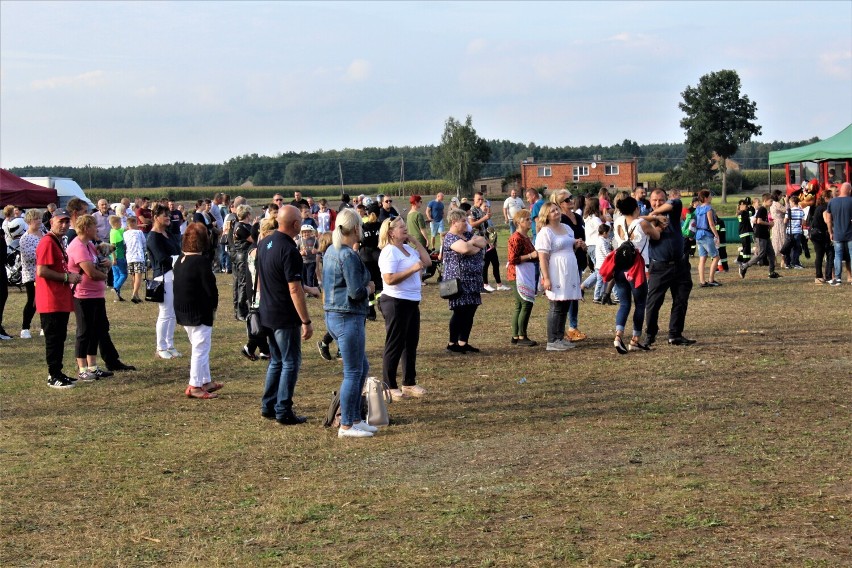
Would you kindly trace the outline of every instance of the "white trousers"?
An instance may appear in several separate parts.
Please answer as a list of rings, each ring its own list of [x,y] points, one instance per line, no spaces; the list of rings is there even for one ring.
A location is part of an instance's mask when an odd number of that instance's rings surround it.
[[[156,278],[164,281],[164,302],[158,304],[159,310],[156,326],[157,350],[166,350],[174,348],[174,334],[176,323],[174,308],[174,295],[173,286],[174,276],[172,271],[168,271],[164,277]]]
[[[198,326],[184,326],[191,346],[190,376],[189,381],[190,386],[199,388],[211,382],[211,377],[209,359],[211,344],[212,326],[200,325]]]

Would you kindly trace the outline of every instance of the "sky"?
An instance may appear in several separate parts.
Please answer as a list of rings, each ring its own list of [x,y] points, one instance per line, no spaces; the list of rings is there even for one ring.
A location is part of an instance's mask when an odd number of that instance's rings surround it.
[[[762,141],[827,138],[852,123],[852,2],[234,2],[38,2],[0,0],[0,165],[126,166],[172,162],[219,163],[240,155],[372,147],[438,145],[448,116],[462,120],[470,114],[479,137],[550,146],[616,144],[628,139],[641,143],[683,142],[679,94],[709,72],[732,68],[740,74],[743,93],[756,103]]]

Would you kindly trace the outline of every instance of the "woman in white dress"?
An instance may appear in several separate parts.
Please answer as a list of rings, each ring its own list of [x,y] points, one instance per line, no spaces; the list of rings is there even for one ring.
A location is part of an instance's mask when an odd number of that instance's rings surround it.
[[[537,220],[537,227],[541,227],[537,232],[535,247],[539,257],[541,276],[541,284],[550,303],[547,318],[547,351],[562,351],[575,347],[574,343],[565,339],[565,328],[570,301],[581,299],[580,280],[575,251],[586,247],[582,239],[575,239],[572,229],[560,221],[562,213],[558,205],[546,202],[542,207]]]

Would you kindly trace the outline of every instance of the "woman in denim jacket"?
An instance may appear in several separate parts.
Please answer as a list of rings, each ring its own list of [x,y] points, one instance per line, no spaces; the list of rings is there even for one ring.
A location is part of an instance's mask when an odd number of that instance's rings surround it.
[[[368,311],[368,298],[375,290],[375,284],[371,281],[369,272],[353,248],[361,240],[361,221],[354,209],[344,209],[338,215],[332,237],[333,245],[327,249],[323,258],[323,284],[325,317],[327,329],[338,343],[343,363],[343,378],[340,390],[341,422],[337,437],[371,437],[378,429],[361,420],[361,394],[369,369],[366,353],[366,318]]]

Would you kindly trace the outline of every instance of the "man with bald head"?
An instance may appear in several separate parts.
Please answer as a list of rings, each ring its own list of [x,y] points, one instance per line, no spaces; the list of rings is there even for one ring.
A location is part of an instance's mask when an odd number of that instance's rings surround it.
[[[850,258],[852,258],[852,184],[846,182],[841,185],[838,191],[838,196],[831,199],[824,214],[824,218],[829,230],[829,235],[834,247],[834,278],[830,283],[834,286],[839,286],[843,283],[841,279],[844,251],[848,252]],[[852,274],[847,264],[847,274],[852,284]]]
[[[280,207],[277,218],[278,229],[257,244],[257,266],[260,285],[260,319],[269,339],[270,357],[262,400],[261,414],[264,418],[277,420],[281,425],[295,425],[304,423],[307,419],[293,412],[293,395],[301,362],[301,340],[309,340],[313,333],[312,324],[307,308],[305,292],[302,282],[303,260],[294,239],[299,234],[302,220],[300,211],[291,204]],[[319,293],[314,287],[310,293]]]

